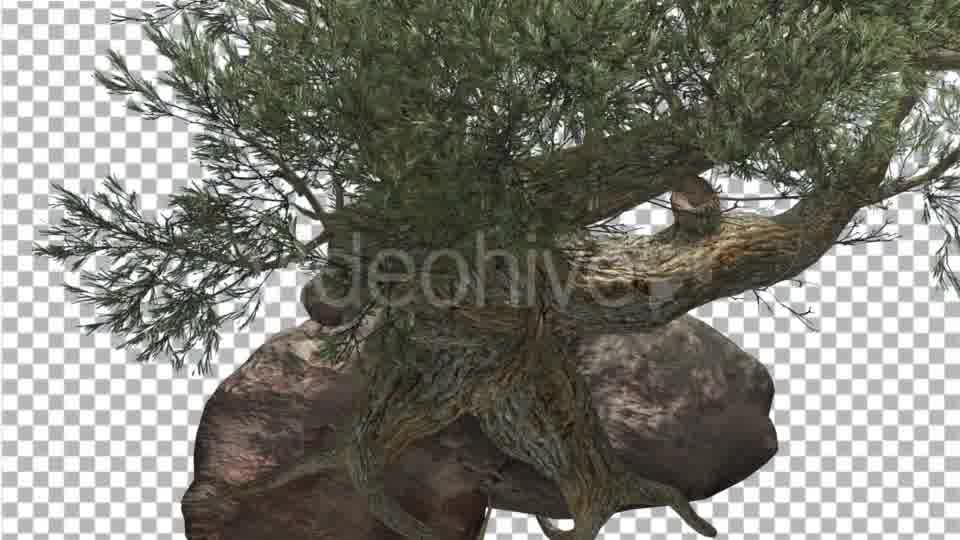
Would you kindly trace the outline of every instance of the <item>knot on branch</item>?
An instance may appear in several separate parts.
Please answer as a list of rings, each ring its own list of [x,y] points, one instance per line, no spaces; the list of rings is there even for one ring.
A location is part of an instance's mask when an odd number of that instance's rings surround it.
[[[720,222],[721,206],[719,196],[710,183],[699,176],[691,176],[678,183],[671,195],[670,201],[676,231],[696,235],[705,235],[715,231]]]
[[[349,291],[331,275],[316,275],[301,290],[300,300],[311,320],[326,326],[338,326],[355,317],[359,312],[359,302],[355,295],[351,296]]]
[[[319,284],[319,280],[313,279],[304,286],[301,292],[301,302],[308,314],[311,320],[327,326],[338,326],[343,320],[343,308],[334,305],[326,302],[323,296],[320,292]]]

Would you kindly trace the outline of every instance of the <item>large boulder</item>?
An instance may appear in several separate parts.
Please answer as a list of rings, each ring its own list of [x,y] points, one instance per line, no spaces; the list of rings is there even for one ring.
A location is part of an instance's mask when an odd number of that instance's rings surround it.
[[[274,468],[292,461],[305,452],[331,446],[331,427],[350,415],[354,398],[363,391],[363,381],[345,369],[331,364],[315,341],[325,331],[323,326],[309,320],[298,327],[270,337],[237,371],[225,380],[207,402],[195,440],[195,479],[181,501],[189,540],[236,540],[341,538],[355,540],[401,539],[374,520],[342,471],[321,474],[260,495],[244,498],[232,494],[238,486],[263,478]],[[677,486],[692,500],[704,499],[741,481],[767,462],[777,451],[776,432],[768,416],[773,394],[772,379],[764,366],[717,331],[689,315],[652,332],[599,336],[582,345],[580,355],[596,406],[615,448],[642,475]],[[454,540],[474,540],[483,522],[488,498],[493,508],[538,514],[553,518],[569,518],[556,486],[525,464],[507,457],[483,435],[475,418],[467,417],[408,449],[390,471],[387,490],[413,514]]]

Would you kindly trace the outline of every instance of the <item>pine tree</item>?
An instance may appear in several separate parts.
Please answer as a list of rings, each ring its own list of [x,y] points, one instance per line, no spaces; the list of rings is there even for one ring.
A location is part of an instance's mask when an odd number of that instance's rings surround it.
[[[568,533],[541,522],[550,539],[592,540],[611,514],[630,504],[670,505],[701,534],[716,534],[675,488],[636,477],[616,461],[572,358],[561,353],[584,335],[658,327],[705,303],[794,278],[836,245],[889,239],[881,231],[853,234],[859,211],[915,189],[925,196],[924,222],[934,217],[948,234],[934,271],[941,287],[960,288],[948,260],[960,237],[958,178],[948,173],[960,158],[960,148],[948,140],[958,129],[958,91],[943,72],[960,68],[960,2],[947,0],[849,2],[726,0],[710,1],[449,1],[191,0],[135,18],[174,68],[158,81],[176,91],[176,102],[163,101],[155,84],[132,73],[120,53],[109,52],[113,73],[97,72],[98,81],[115,94],[140,96],[128,106],[146,118],[175,117],[204,127],[193,152],[212,173],[172,198],[169,216],[145,221],[132,194],[112,175],[92,200],[59,188],[64,221],[46,232],[59,240],[35,252],[79,267],[90,255],[104,255],[118,263],[107,271],[81,274],[88,288],[68,287],[79,299],[109,311],[104,320],[85,326],[131,336],[124,345],[142,345],[141,361],[168,354],[178,368],[202,341],[201,370],[208,370],[222,323],[257,313],[260,286],[272,271],[292,267],[322,272],[303,294],[312,318],[343,327],[330,352],[357,364],[371,382],[366,408],[350,422],[336,451],[283,472],[265,485],[274,485],[342,461],[383,523],[412,538],[430,538],[430,531],[383,495],[379,474],[404,447],[467,414],[477,415],[491,439],[505,452],[529,463],[560,486],[577,527]],[[777,216],[724,209],[718,189],[701,177],[708,171],[771,185],[797,204]],[[608,223],[619,214],[668,192],[675,223],[651,236],[628,235]],[[293,233],[302,218],[322,225],[323,233],[306,242]],[[921,173],[906,175],[898,164],[914,155],[933,157]],[[218,304],[243,299],[243,309],[219,316]]]

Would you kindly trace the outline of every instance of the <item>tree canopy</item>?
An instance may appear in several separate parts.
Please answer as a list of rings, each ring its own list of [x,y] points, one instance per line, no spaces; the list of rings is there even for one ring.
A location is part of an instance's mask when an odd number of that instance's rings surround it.
[[[680,251],[691,260],[688,272],[716,271],[726,286],[708,284],[659,316],[619,309],[615,317],[629,324],[658,324],[707,301],[794,276],[824,253],[857,210],[910,189],[921,189],[927,202],[923,217],[935,216],[948,232],[936,271],[941,284],[960,285],[947,263],[959,236],[955,177],[945,174],[959,155],[949,140],[957,128],[957,92],[939,70],[955,67],[959,2],[661,1],[496,2],[487,0],[406,2],[193,1],[162,7],[137,19],[172,68],[157,81],[175,90],[176,101],[162,100],[157,84],[131,73],[122,54],[109,51],[113,73],[97,72],[97,78],[111,93],[139,96],[128,106],[148,118],[176,117],[203,127],[193,153],[212,173],[173,198],[170,215],[161,222],[144,222],[132,198],[112,176],[99,213],[76,194],[63,193],[59,201],[68,216],[52,231],[61,241],[38,251],[63,260],[101,253],[125,262],[108,271],[83,275],[89,289],[73,288],[80,298],[112,312],[88,328],[132,335],[130,343],[144,345],[141,360],[167,352],[181,366],[184,354],[203,339],[205,367],[217,345],[216,331],[225,321],[255,314],[260,286],[249,282],[279,268],[324,264],[324,243],[362,231],[368,242],[422,255],[443,248],[468,250],[480,230],[488,247],[518,254],[532,246],[557,249],[559,241],[668,191],[680,179],[709,170],[771,185],[802,202],[777,219],[742,216],[727,220],[747,228]],[[925,174],[906,178],[888,173],[890,161],[918,154],[938,157]],[[663,249],[648,249],[647,239],[612,240],[654,268]],[[308,242],[295,237],[293,224],[305,218],[323,223],[325,234]],[[354,203],[331,212],[323,193],[345,190]],[[658,272],[640,269],[597,287],[615,287]],[[759,253],[767,268],[751,278],[728,273],[744,270]],[[218,316],[217,303],[245,298],[242,310]],[[821,224],[789,237],[789,223]],[[581,306],[583,316],[609,324],[609,317]],[[723,246],[730,260],[716,260],[717,246]],[[169,24],[179,16],[181,33]]]

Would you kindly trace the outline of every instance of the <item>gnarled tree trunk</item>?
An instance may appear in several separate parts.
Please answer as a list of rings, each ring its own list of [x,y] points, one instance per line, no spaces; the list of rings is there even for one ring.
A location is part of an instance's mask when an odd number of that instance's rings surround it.
[[[400,538],[372,517],[343,471],[316,475],[246,499],[232,495],[238,487],[267,476],[277,467],[296,461],[302,454],[331,446],[332,426],[348,417],[365,385],[356,374],[331,364],[315,341],[326,331],[311,320],[295,328],[272,336],[243,366],[225,380],[208,401],[198,430],[195,449],[195,479],[182,500],[189,540],[284,538],[288,540],[332,538],[363,540]],[[776,433],[768,417],[774,386],[765,367],[711,327],[687,315],[651,332],[593,336],[577,351],[596,407],[614,447],[631,467],[644,476],[675,485],[691,499],[704,499],[743,480],[770,459],[777,449]],[[495,508],[559,518],[570,517],[555,485],[525,464],[504,455],[483,434],[475,418],[465,417],[436,435],[412,445],[390,469],[387,489],[405,508],[452,540],[473,540],[483,523],[487,497]]]

